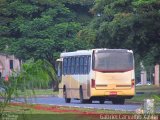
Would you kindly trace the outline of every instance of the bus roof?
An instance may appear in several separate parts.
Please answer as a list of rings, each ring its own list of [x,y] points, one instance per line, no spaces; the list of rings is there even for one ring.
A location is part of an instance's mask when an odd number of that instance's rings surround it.
[[[83,55],[91,55],[93,51],[94,50],[76,50],[78,51],[70,52],[65,52],[61,53],[61,57],[70,56]]]
[[[65,52],[61,53],[60,57],[74,56],[83,55],[92,55],[93,51],[95,51],[96,52],[105,50],[105,51],[109,50],[107,51],[118,51],[125,52],[129,52],[133,53],[133,51],[132,50],[124,49],[111,49],[103,48],[99,48],[97,49],[83,50],[79,50],[71,52]]]

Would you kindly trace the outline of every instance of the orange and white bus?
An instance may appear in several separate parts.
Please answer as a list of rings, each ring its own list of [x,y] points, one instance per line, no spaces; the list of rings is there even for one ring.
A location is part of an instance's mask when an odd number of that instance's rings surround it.
[[[111,100],[113,104],[124,104],[125,100],[125,99],[129,99],[133,97],[135,94],[135,76],[133,50],[121,49],[109,49],[103,48],[105,49],[80,50],[73,52],[67,52],[61,53],[60,57],[61,58],[57,60],[58,64],[58,75],[61,79],[59,86],[59,96],[64,97],[66,102],[66,103],[70,103],[72,98],[73,99],[77,99],[82,103],[86,103],[86,102],[90,103],[94,100],[98,101],[102,104],[107,100]]]

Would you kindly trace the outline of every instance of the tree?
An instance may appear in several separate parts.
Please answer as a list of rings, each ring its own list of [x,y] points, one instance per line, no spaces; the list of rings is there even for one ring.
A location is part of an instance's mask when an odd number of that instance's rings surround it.
[[[136,77],[139,77],[140,63],[141,61],[146,66],[150,66],[160,62],[159,48],[160,44],[160,22],[159,24],[160,18],[159,9],[160,7],[159,0],[95,0],[95,4],[94,5],[90,10],[90,11],[94,16],[94,17],[83,34],[80,35],[84,36],[81,38],[88,38],[84,40],[87,41],[91,44],[96,48],[118,48],[131,49],[133,50],[135,54],[136,70]],[[90,38],[85,37],[85,33],[89,33],[91,29],[93,32],[94,30],[95,37],[91,39],[94,41],[90,42]]]
[[[0,44],[0,49],[4,52],[11,54],[15,54],[19,59],[26,60],[32,57],[36,59],[45,59],[49,61],[53,66],[56,59],[60,52],[67,51],[71,51],[81,48],[79,46],[77,49],[77,44],[73,44],[81,41],[77,39],[77,34],[82,27],[86,25],[90,21],[91,15],[88,11],[91,4],[92,6],[92,0],[88,1],[84,0],[76,1],[64,0],[58,1],[60,0],[35,0],[37,1],[31,0],[26,1],[24,0],[14,0],[12,1],[4,0],[0,2],[1,9],[1,13],[0,11],[1,19],[4,21],[0,23],[0,41],[2,41]]]
[[[146,58],[151,60],[147,63],[150,64],[160,63],[160,56],[158,54],[160,51],[158,50],[160,50],[158,46],[160,45],[160,26],[159,22],[158,22],[160,19],[159,9],[160,5],[158,0],[136,0],[133,4],[134,8],[139,20],[138,25],[141,31],[139,32],[139,36],[141,36],[141,42],[139,48],[141,54],[145,61]],[[141,46],[142,49],[140,49]]]
[[[95,16],[90,25],[91,30],[92,29],[96,29],[96,36],[97,36],[95,41],[94,46],[98,47],[117,48],[122,48],[133,49],[137,57],[137,55],[139,55],[141,60],[145,60],[147,58],[146,57],[151,60],[146,64],[153,64],[159,62],[160,58],[159,59],[160,56],[156,53],[160,52],[157,46],[159,46],[160,45],[159,41],[160,35],[160,26],[159,22],[160,18],[159,9],[160,5],[158,0],[117,0],[96,0],[95,4],[91,11]]]

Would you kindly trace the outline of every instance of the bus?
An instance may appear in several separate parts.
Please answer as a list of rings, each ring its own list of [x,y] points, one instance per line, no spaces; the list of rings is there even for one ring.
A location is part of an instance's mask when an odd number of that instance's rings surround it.
[[[80,103],[92,103],[92,101],[99,101],[100,104],[104,104],[104,102],[108,100],[113,102],[111,103],[114,104],[123,104],[125,103],[125,99],[129,99],[133,97],[135,94],[135,80],[134,59],[133,52],[132,50],[122,49],[112,49],[102,48],[102,49],[80,50],[72,52],[67,52],[61,53],[60,57],[57,61],[58,65],[58,75],[60,80],[59,85],[59,96],[64,98],[66,103],[70,103],[72,98],[73,99],[80,100]]]

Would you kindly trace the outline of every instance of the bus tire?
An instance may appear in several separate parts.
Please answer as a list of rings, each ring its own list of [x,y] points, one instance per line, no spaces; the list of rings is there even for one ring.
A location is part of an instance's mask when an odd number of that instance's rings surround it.
[[[104,104],[105,100],[106,99],[100,99],[99,102],[100,104]]]
[[[85,103],[85,101],[83,97],[83,91],[81,86],[79,91],[80,99],[80,103]]]
[[[125,99],[123,98],[119,98],[115,99],[112,99],[112,104],[118,104],[123,105],[125,103]]]
[[[65,101],[66,103],[70,103],[71,102],[71,98],[67,98],[67,91],[64,87],[63,95],[64,94]]]
[[[92,104],[92,99],[90,99],[88,100],[87,101],[88,104]]]

